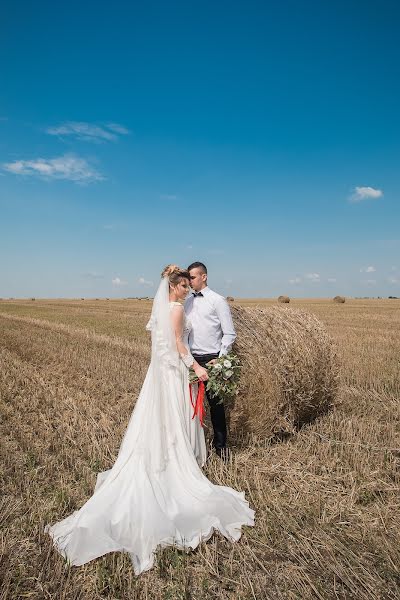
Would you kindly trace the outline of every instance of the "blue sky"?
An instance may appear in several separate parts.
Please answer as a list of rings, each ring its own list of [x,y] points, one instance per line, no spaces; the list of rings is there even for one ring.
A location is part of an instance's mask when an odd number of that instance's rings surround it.
[[[400,295],[400,46],[398,41],[400,6],[392,1],[280,2],[157,2],[15,3],[5,0],[0,27],[1,84],[0,95],[0,297],[121,297],[153,294],[163,265],[172,262],[185,266],[196,259],[208,264],[210,286],[224,294],[261,297],[282,294],[301,297],[344,295]]]

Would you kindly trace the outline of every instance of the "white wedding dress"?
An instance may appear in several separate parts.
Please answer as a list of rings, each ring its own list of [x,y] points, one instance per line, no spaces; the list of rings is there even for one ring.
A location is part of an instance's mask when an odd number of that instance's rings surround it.
[[[73,565],[82,565],[109,552],[119,551],[128,552],[136,575],[153,567],[155,548],[170,545],[183,549],[195,548],[202,541],[206,541],[216,529],[233,542],[240,538],[242,525],[254,525],[254,514],[243,494],[229,487],[212,484],[201,471],[206,458],[206,449],[203,430],[197,416],[192,420],[193,411],[189,394],[188,369],[176,352],[176,343],[172,336],[170,325],[171,310],[183,310],[179,303],[168,303],[168,280],[163,278],[153,304],[153,312],[147,328],[152,330],[152,358],[140,393],[123,438],[116,461],[111,469],[98,473],[94,493],[81,508],[59,522],[45,527],[58,551]],[[185,317],[183,332],[186,347],[190,324]]]

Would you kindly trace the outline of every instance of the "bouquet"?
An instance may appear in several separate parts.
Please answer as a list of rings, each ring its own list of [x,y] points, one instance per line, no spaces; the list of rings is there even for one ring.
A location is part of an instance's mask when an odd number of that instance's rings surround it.
[[[215,396],[219,398],[218,404],[222,403],[225,399],[229,399],[235,396],[238,392],[238,385],[241,367],[238,356],[233,353],[219,357],[214,363],[206,365],[209,379],[205,383],[205,389],[210,392],[210,396]],[[191,368],[189,375],[190,384],[198,383],[199,381],[193,370]]]

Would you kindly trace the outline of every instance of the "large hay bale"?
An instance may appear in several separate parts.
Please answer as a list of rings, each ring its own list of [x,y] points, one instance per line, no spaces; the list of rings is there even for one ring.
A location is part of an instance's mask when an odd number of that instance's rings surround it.
[[[288,303],[290,302],[290,298],[289,297],[284,295],[280,295],[278,298],[278,302],[281,303]]]
[[[234,302],[234,297],[230,296],[227,296],[226,300],[229,302]]]
[[[275,306],[267,308],[248,308],[233,305],[231,309],[237,333],[237,339],[232,350],[240,356],[242,366],[239,395],[232,401],[227,403],[228,424],[231,438],[238,440],[245,434],[254,434],[266,439],[284,433],[292,433],[298,427],[328,410],[333,404],[337,390],[339,370],[335,347],[331,338],[324,326],[316,316],[302,310]]]
[[[337,295],[337,296],[334,297],[333,300],[335,303],[345,303],[345,297]]]

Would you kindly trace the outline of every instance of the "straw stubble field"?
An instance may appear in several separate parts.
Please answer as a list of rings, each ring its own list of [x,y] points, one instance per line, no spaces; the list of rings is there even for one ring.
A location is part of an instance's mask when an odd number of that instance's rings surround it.
[[[109,599],[265,599],[352,598],[359,600],[400,598],[399,414],[400,392],[400,302],[393,300],[348,300],[342,305],[330,301],[292,300],[290,305],[311,311],[323,321],[338,346],[341,367],[340,390],[335,408],[293,435],[275,443],[255,437],[237,448],[231,464],[226,467],[211,457],[205,471],[213,481],[243,490],[256,512],[256,527],[245,528],[240,543],[231,544],[217,535],[188,555],[170,548],[159,552],[155,569],[135,579],[127,554],[111,554],[80,567],[68,568],[43,531],[44,524],[59,520],[80,506],[92,495],[97,472],[112,466],[149,362],[149,338],[144,329],[151,307],[150,301],[121,300],[77,301],[65,300],[0,301],[1,519],[0,559],[1,586],[0,598]],[[271,301],[236,301],[247,306],[270,305]]]

